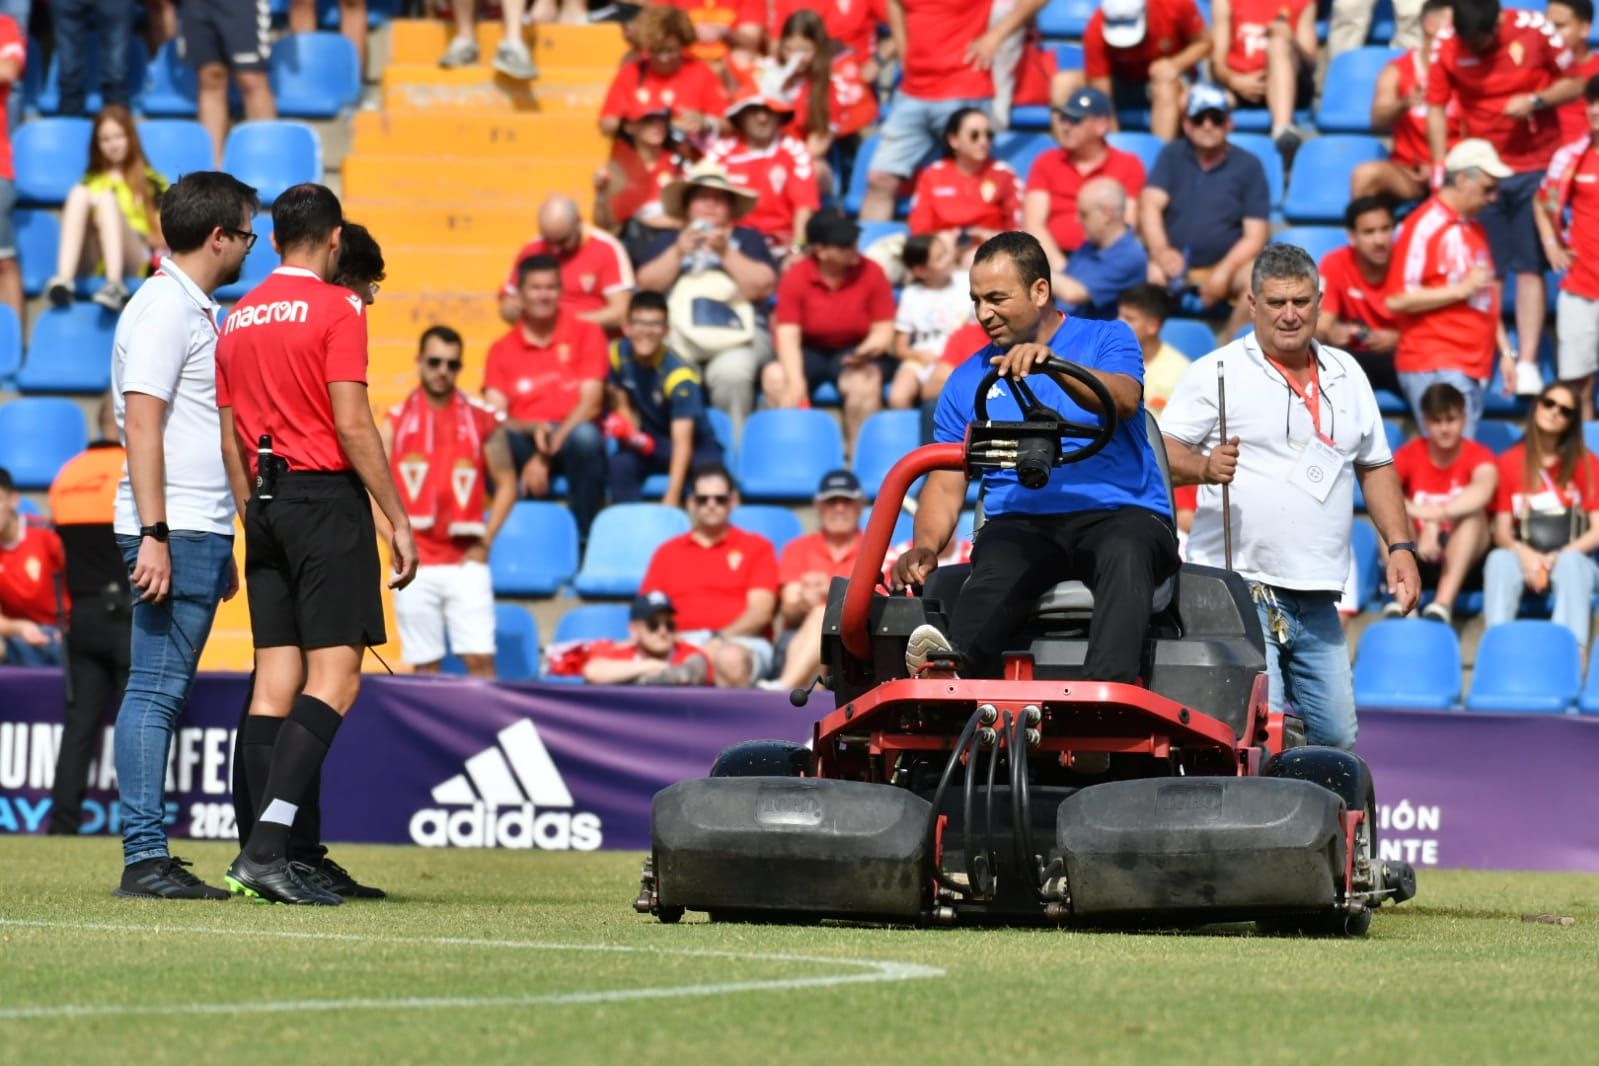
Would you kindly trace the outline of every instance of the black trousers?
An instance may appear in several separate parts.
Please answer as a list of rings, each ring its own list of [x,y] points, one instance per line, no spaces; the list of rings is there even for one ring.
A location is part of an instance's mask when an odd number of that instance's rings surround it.
[[[1150,620],[1152,595],[1157,585],[1175,573],[1180,563],[1175,535],[1167,518],[1139,507],[1055,515],[1000,515],[982,525],[975,540],[971,575],[960,593],[952,625],[951,641],[964,657],[963,677],[1000,677],[1004,655],[1027,623],[1037,598],[1059,581],[1082,580],[1095,594],[1084,673],[1091,680],[1128,683],[1139,677],[1142,651]]]
[[[104,723],[114,719],[122,700],[130,665],[131,635],[131,610],[108,611],[104,602],[98,597],[73,608],[67,640],[67,669],[72,683],[73,701],[65,707],[64,726],[55,772],[48,832],[52,834],[76,834],[80,826],[90,764],[93,760]]]

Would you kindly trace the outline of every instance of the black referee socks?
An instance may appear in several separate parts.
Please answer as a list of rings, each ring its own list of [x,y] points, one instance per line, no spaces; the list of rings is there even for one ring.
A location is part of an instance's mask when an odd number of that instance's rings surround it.
[[[247,715],[242,724],[238,742],[239,762],[235,770],[235,809],[241,846],[246,842],[253,828],[269,778],[274,748],[285,719],[265,716]]]
[[[312,783],[319,777],[323,762],[342,721],[341,716],[325,703],[303,693],[296,698],[290,713],[279,729],[256,823],[243,850],[249,861],[260,864],[273,862],[285,857],[289,832],[301,801]]]

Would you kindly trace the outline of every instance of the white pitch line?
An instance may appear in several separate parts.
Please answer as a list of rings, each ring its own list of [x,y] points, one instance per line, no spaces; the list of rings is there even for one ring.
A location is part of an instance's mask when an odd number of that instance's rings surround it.
[[[411,997],[400,999],[363,998],[256,1002],[232,1004],[202,1003],[159,1005],[69,1005],[0,1008],[0,1021],[90,1016],[263,1014],[354,1009],[385,1010],[419,1010],[585,1004],[722,995],[764,991],[783,991],[864,983],[894,982],[946,976],[943,969],[911,963],[772,953],[753,953],[708,949],[681,949],[641,946],[577,944],[450,937],[405,937],[275,930],[246,930],[212,927],[57,922],[0,918],[0,926],[146,934],[218,936],[240,939],[255,938],[628,954],[640,954],[859,967],[868,972],[765,980],[617,990],[500,997]]]

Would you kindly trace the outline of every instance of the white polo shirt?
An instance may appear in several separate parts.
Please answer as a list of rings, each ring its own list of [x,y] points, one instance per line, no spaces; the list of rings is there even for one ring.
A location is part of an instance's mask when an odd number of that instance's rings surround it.
[[[112,360],[112,390],[119,433],[126,444],[126,392],[138,392],[165,401],[164,441],[166,522],[172,530],[232,534],[235,509],[221,453],[220,418],[216,402],[215,350],[218,334],[215,316],[220,307],[169,259],[162,260],[159,272],[144,282],[121,313],[116,329]],[[117,492],[114,529],[117,534],[136,535],[142,524],[134,502],[131,482],[125,470]]]
[[[1299,591],[1340,591],[1349,573],[1355,467],[1377,467],[1393,462],[1375,397],[1363,371],[1348,353],[1316,343],[1322,429],[1343,461],[1324,500],[1291,483],[1293,474],[1312,438],[1313,423],[1304,401],[1289,385],[1282,373],[1267,362],[1253,333],[1195,361],[1180,380],[1159,419],[1163,435],[1208,451],[1221,443],[1218,415],[1217,367],[1225,363],[1229,436],[1241,437],[1239,464],[1231,492],[1234,569],[1250,581]],[[1187,553],[1190,562],[1219,567],[1225,565],[1220,486],[1202,484]]]

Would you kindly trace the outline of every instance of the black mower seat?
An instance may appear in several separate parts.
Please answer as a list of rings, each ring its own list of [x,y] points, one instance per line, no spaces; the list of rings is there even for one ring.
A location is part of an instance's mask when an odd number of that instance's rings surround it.
[[[1066,615],[1088,614],[1092,612],[1094,601],[1092,591],[1082,582],[1074,580],[1059,583],[1038,599],[1033,613],[1038,617],[1056,617]],[[1158,614],[1164,611],[1171,605],[1175,593],[1176,579],[1174,575],[1157,585],[1152,596],[1151,613]]]

